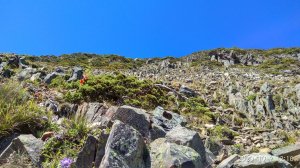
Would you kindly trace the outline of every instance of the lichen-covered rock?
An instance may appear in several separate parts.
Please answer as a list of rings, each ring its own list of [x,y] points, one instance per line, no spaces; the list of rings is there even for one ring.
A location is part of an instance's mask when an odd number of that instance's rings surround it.
[[[234,162],[240,158],[240,156],[236,154],[235,154],[231,156],[222,161],[216,168],[231,168],[233,166]]]
[[[281,158],[284,159],[289,162],[295,164],[296,160],[295,157],[299,155],[300,155],[300,144],[294,144],[292,145],[291,145],[275,149],[271,151],[272,156],[273,155]]]
[[[18,80],[21,81],[31,78],[31,76],[35,73],[36,73],[37,70],[33,68],[25,68],[27,69],[23,69],[18,75]]]
[[[79,80],[83,78],[83,69],[80,67],[74,67],[73,70],[72,75],[68,80],[68,82]]]
[[[156,139],[165,137],[166,133],[164,129],[160,126],[154,123],[151,125],[150,133],[150,137],[152,141]]]
[[[207,163],[206,158],[206,154],[204,145],[198,133],[194,131],[188,129],[184,127],[178,126],[174,128],[166,134],[166,138],[167,142],[175,143],[179,145],[187,146],[195,150],[201,157],[202,162],[205,166]]]
[[[185,118],[184,117],[180,115],[169,111],[165,111],[162,107],[158,107],[152,112],[153,116],[152,121],[157,125],[162,127],[166,132],[169,131],[177,126],[185,126],[187,122]]]
[[[47,77],[44,78],[44,82],[47,84],[50,84],[52,80],[56,78],[58,75],[58,73],[54,72],[51,73],[45,76]]]
[[[251,153],[253,154],[248,154],[243,156],[234,163],[233,167],[236,168],[259,168],[266,167],[283,168],[292,168],[292,165],[288,162],[278,157],[270,155],[271,154],[255,153]]]
[[[0,161],[3,160],[7,159],[13,152],[22,152],[29,155],[29,157],[34,164],[38,167],[42,166],[41,165],[41,151],[43,147],[43,141],[34,137],[34,136],[30,134],[27,135],[23,134],[25,135],[20,135],[12,141],[10,145],[0,154]]]
[[[149,137],[150,119],[149,115],[147,114],[145,110],[136,108],[129,106],[122,106],[118,108],[113,117],[113,120],[119,120],[131,126],[137,130],[145,137]]]
[[[151,152],[150,151],[151,163],[151,167],[154,168],[170,168],[174,167],[183,168],[203,168],[204,166],[201,160],[201,158],[199,154],[193,149],[186,146],[179,145],[175,143],[171,143],[166,141],[167,140],[163,138],[159,138],[150,144]]]
[[[87,139],[85,144],[84,144],[83,148],[79,153],[75,163],[76,167],[77,168],[91,168],[93,167],[93,163],[95,158],[97,146],[98,141],[97,140],[95,137],[90,135]]]
[[[119,167],[126,168],[145,168],[147,164],[147,153],[146,146],[143,139],[142,135],[136,130],[132,127],[118,120],[117,119],[112,127],[110,135],[107,142],[105,150],[105,154],[103,158],[101,163],[100,168],[121,168]]]
[[[93,103],[84,103],[80,106],[78,108],[76,113],[76,117],[85,117],[89,123],[92,123],[101,121],[101,116],[106,112],[108,108],[105,104],[96,102],[91,102]]]

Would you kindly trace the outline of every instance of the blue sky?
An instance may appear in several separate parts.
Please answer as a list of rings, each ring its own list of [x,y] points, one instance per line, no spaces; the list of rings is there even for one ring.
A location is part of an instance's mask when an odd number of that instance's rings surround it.
[[[187,0],[71,0],[0,0],[0,52],[10,52],[26,54],[41,55],[51,54],[58,55],[65,53],[82,52],[105,54],[117,54],[129,57],[179,56],[183,56],[199,50],[223,47],[259,48],[290,47],[300,47],[300,0]]]

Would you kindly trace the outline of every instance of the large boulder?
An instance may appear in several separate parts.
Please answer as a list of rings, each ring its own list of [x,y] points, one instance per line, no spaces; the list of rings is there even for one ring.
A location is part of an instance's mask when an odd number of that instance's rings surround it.
[[[234,164],[234,162],[240,158],[240,156],[236,154],[232,155],[221,162],[216,168],[231,168]]]
[[[35,73],[36,73],[37,70],[33,68],[25,68],[27,69],[23,69],[18,75],[18,80],[21,81],[31,78],[31,76]]]
[[[12,141],[8,147],[0,154],[0,161],[6,160],[12,153],[17,152],[21,152],[27,154],[29,154],[28,155],[32,162],[34,164],[38,167],[41,167],[41,151],[43,147],[43,141],[34,137],[34,136],[30,134],[27,135],[23,134],[25,135],[20,135]]]
[[[100,134],[98,138],[98,141],[96,154],[95,159],[95,168],[99,168],[100,165],[103,158],[105,154],[105,147],[109,136],[109,132],[108,132],[104,130],[100,133]]]
[[[177,126],[166,134],[166,138],[167,142],[175,143],[179,145],[187,146],[195,150],[201,157],[202,162],[205,166],[207,164],[206,157],[206,153],[204,145],[198,133],[194,131],[188,129],[184,127],[178,126]]]
[[[100,168],[142,168],[146,167],[147,161],[147,153],[146,146],[143,139],[142,135],[136,130],[132,127],[118,120],[117,119],[112,127],[106,146],[105,153],[101,163]]]
[[[122,106],[120,107],[119,107],[112,118],[114,120],[119,120],[131,126],[137,130],[145,137],[149,137],[150,119],[149,114],[147,114],[145,110],[136,108],[129,106]]]
[[[44,77],[44,81],[46,84],[50,84],[54,78],[55,79],[58,75],[58,73],[54,72],[51,73],[46,75],[45,79]]]
[[[78,108],[76,113],[76,117],[85,117],[89,123],[91,123],[100,122],[103,114],[105,114],[108,108],[105,104],[96,102],[91,102],[93,103],[84,103],[80,106]]]
[[[75,165],[76,165],[76,168],[91,168],[93,167],[93,163],[95,158],[97,146],[97,142],[98,142],[96,138],[95,137],[90,135],[87,139],[85,144],[84,145],[83,149],[79,152],[78,157],[77,157]]]
[[[278,157],[263,153],[254,153],[250,154],[247,154],[243,156],[234,163],[233,167],[236,168],[259,168],[265,167],[284,168],[292,168],[292,165],[288,162]]]
[[[159,138],[150,144],[151,152],[150,151],[151,163],[151,167],[154,168],[171,168],[175,167],[182,168],[203,168],[204,166],[201,160],[201,156],[193,149],[186,146],[179,145],[175,143],[171,143],[167,142],[165,138]]]
[[[169,111],[165,111],[162,107],[158,107],[151,113],[153,114],[152,121],[154,123],[164,129],[165,132],[169,131],[177,126],[185,126],[187,123],[186,119],[182,116],[178,114]]]
[[[44,82],[47,84],[51,84],[52,80],[59,76],[65,76],[64,70],[62,68],[58,67],[57,67],[54,72],[51,73],[46,75],[44,79]]]
[[[275,149],[271,151],[271,154],[278,157],[282,158],[290,162],[294,162],[297,160],[294,160],[295,157],[300,155],[300,144],[293,144],[295,145],[291,145]]]
[[[74,67],[73,70],[72,75],[68,80],[68,82],[75,81],[79,80],[83,78],[83,69],[80,67]]]

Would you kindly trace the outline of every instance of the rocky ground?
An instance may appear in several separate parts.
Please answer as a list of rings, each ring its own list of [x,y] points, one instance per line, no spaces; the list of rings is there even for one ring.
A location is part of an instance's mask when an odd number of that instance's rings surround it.
[[[300,49],[244,50],[233,48],[197,52],[181,58],[172,58],[130,59],[113,55],[99,55],[78,53],[59,57],[51,56],[34,57],[26,55],[0,54],[0,73],[1,79],[0,92],[0,167],[69,167],[88,168],[92,167],[157,168],[187,168],[216,167],[220,168],[285,167],[300,167],[300,134],[299,129],[300,115]]]

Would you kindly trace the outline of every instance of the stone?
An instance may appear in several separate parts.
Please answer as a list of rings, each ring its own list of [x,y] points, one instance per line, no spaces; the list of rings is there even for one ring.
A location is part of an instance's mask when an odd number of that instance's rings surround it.
[[[21,81],[28,79],[30,79],[33,74],[36,73],[36,69],[32,68],[25,68],[27,69],[23,69],[18,75],[18,80]]]
[[[98,138],[99,139],[98,141],[96,154],[95,159],[95,168],[98,168],[100,165],[103,158],[105,154],[105,147],[109,136],[109,132],[106,132],[104,129],[100,134]]]
[[[223,145],[217,141],[210,139],[212,138],[207,138],[205,142],[205,147],[211,151],[215,156],[219,155],[221,151],[224,147],[224,145]]]
[[[45,102],[45,106],[48,111],[52,111],[57,114],[59,109],[58,108],[58,103],[57,102],[50,99]]]
[[[123,168],[142,168],[146,167],[147,161],[145,156],[147,156],[146,147],[142,135],[136,130],[132,127],[118,120],[117,119],[112,127],[110,135],[109,135],[105,149],[105,154],[100,165],[100,168],[122,167]]]
[[[67,118],[75,115],[77,111],[78,107],[78,105],[77,104],[63,103],[58,105],[58,110],[57,115],[60,117],[65,117]]]
[[[183,85],[182,85],[179,90],[179,93],[183,94],[190,97],[194,97],[198,95],[198,93],[197,93],[193,90]]]
[[[89,135],[82,149],[79,153],[75,163],[76,167],[77,168],[91,168],[93,167],[93,163],[95,159],[96,152],[97,146],[97,140],[94,136],[90,135]]]
[[[43,74],[39,72],[34,74],[30,77],[31,82],[32,81],[35,81],[40,79],[42,75]]]
[[[154,123],[152,123],[150,130],[150,137],[153,142],[155,139],[156,139],[165,137],[166,133],[164,129],[160,126]]]
[[[93,123],[101,121],[101,116],[106,113],[106,112],[108,108],[105,104],[96,102],[91,102],[93,103],[84,103],[80,106],[78,108],[76,113],[76,117],[85,117],[87,119],[88,123]]]
[[[42,141],[45,141],[50,138],[54,136],[54,132],[50,132],[52,131],[43,133],[42,137],[41,138]]]
[[[165,111],[162,107],[158,107],[151,113],[153,114],[152,121],[153,123],[157,124],[157,125],[162,127],[166,132],[169,131],[177,126],[185,126],[187,123],[186,118],[178,114],[169,111]]]
[[[241,157],[236,161],[234,163],[233,167],[236,168],[255,168],[268,167],[287,168],[292,168],[292,165],[288,162],[278,157],[270,155],[271,154],[257,153],[253,153],[251,154],[247,154]]]
[[[47,77],[44,78],[44,82],[47,84],[50,84],[52,80],[56,78],[58,75],[58,73],[54,72],[51,73],[45,76]]]
[[[123,106],[119,107],[113,117],[113,120],[119,120],[131,126],[140,132],[143,136],[144,137],[149,137],[150,119],[149,113],[148,115],[145,110],[128,106],[124,105],[126,106]]]
[[[0,161],[3,160],[7,159],[13,152],[23,152],[29,155],[30,160],[38,167],[41,167],[41,151],[43,147],[43,141],[34,137],[33,135],[29,134],[24,134],[20,135],[12,141],[8,147],[0,154]]]
[[[180,167],[185,168],[200,168],[204,167],[199,154],[193,149],[186,146],[179,145],[175,143],[171,143],[167,142],[165,138],[159,138],[150,144],[151,152],[150,150],[151,164],[151,168],[159,168],[157,167],[167,168]]]
[[[5,69],[2,73],[1,71],[1,75],[5,78],[11,78],[14,74],[14,72],[13,71],[9,69]]]
[[[209,165],[213,165],[215,163],[216,157],[209,149],[205,148],[206,154],[205,153],[206,157],[206,160],[208,164]]]
[[[68,82],[75,81],[79,80],[83,78],[83,69],[80,67],[74,67],[73,70],[72,75],[68,80]]]
[[[260,150],[259,148],[259,153],[271,153],[271,149],[269,148],[261,148]]]
[[[267,82],[266,82],[261,86],[260,91],[262,93],[270,93],[272,89],[272,86]]]
[[[204,145],[198,133],[194,131],[188,129],[184,127],[178,126],[174,128],[166,134],[166,141],[168,142],[175,143],[179,145],[187,146],[195,150],[201,156],[201,160],[204,165],[208,164],[207,163],[205,154],[206,154]]]
[[[234,162],[240,158],[240,156],[236,154],[232,155],[221,162],[216,168],[231,168],[233,166]]]
[[[300,155],[300,144],[295,144],[291,145],[275,149],[271,151],[271,154],[278,157],[282,158],[290,162],[293,162],[293,157],[298,156],[296,155]]]
[[[296,93],[298,100],[299,103],[300,101],[300,83],[296,85],[295,88]]]

